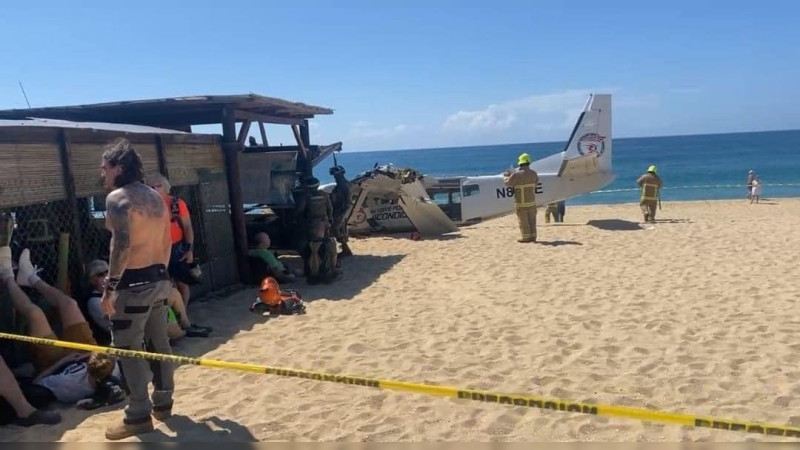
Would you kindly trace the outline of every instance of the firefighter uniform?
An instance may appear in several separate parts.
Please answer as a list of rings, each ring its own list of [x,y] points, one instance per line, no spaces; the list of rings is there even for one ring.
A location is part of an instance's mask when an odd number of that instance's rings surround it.
[[[530,168],[531,158],[526,152],[519,156],[518,163],[519,168],[515,171],[510,173],[506,173],[504,179],[505,185],[514,189],[514,197],[516,210],[521,234],[521,238],[518,242],[536,242],[536,214],[535,191],[538,180],[538,174]]]
[[[550,223],[550,219],[552,215],[552,217],[554,222],[559,222],[558,203],[549,203],[545,211],[545,223]]]
[[[657,174],[657,169],[655,165],[648,167],[648,171],[637,179],[637,185],[641,188],[640,205],[645,222],[655,222],[657,206],[660,199],[660,190],[664,184],[661,179]]]

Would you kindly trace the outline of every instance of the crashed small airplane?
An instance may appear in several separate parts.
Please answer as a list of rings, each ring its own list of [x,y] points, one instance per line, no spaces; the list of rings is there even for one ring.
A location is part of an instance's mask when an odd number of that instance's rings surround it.
[[[380,166],[351,179],[351,191],[355,200],[347,218],[351,235],[417,231],[423,236],[434,236],[457,231],[457,226],[494,218],[514,212],[514,190],[504,186],[503,174],[484,176],[468,176],[438,179],[421,175],[412,169],[397,169],[391,166]],[[595,94],[590,96],[574,128],[564,151],[533,162],[530,167],[539,174],[539,182],[536,188],[536,203],[540,205],[556,202],[594,191],[610,184],[616,176],[612,173],[611,95]],[[334,185],[328,185],[323,188],[330,191]]]

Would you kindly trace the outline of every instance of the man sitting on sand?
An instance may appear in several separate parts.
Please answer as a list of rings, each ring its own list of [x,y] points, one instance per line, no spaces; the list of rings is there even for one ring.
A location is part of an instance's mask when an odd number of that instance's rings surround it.
[[[296,277],[285,265],[278,260],[274,253],[270,250],[271,242],[269,234],[262,232],[255,235],[256,245],[254,249],[249,250],[249,256],[261,261],[265,263],[262,269],[254,268],[253,273],[254,277],[259,281],[269,276],[274,277],[279,283],[284,284],[294,281]]]

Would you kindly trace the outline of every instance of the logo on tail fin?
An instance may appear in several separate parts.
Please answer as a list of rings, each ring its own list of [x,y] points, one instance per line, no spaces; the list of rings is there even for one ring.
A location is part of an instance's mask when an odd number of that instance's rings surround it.
[[[587,133],[580,138],[577,145],[577,150],[582,156],[595,155],[599,156],[602,155],[605,149],[605,139],[607,138],[596,133]]]

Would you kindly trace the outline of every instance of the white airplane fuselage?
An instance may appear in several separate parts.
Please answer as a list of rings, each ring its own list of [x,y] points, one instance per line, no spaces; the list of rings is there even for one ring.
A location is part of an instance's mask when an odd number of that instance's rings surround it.
[[[479,219],[484,220],[512,213],[515,209],[514,198],[514,189],[504,185],[504,178],[501,174],[489,176],[463,177],[461,185],[461,222],[467,222]],[[535,189],[535,199],[537,206],[543,207],[550,203],[556,202],[597,190],[613,182],[615,176],[611,173],[598,173],[569,179],[553,174],[541,173],[539,177],[539,182]]]

